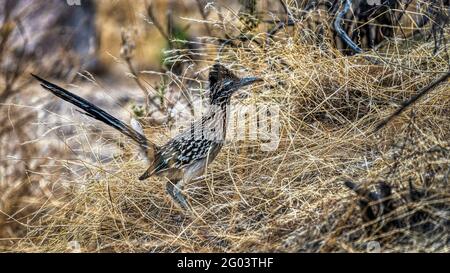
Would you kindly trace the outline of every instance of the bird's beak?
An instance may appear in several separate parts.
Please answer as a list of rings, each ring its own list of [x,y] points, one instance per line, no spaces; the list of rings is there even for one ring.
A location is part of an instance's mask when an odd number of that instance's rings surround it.
[[[245,78],[241,78],[237,85],[237,88],[239,88],[253,84],[253,83],[263,81],[261,78],[253,77],[243,77]]]

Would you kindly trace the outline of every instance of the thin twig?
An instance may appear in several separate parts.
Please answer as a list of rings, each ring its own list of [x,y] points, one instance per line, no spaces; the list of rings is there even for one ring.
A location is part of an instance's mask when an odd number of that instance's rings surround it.
[[[151,102],[157,109],[161,109],[159,105],[157,105],[154,101],[150,99],[150,93],[149,91],[142,82],[140,78],[138,76],[138,72],[134,67],[133,62],[132,64],[133,52],[135,47],[134,42],[131,41],[129,36],[123,31],[122,32],[122,41],[121,56],[127,65],[129,71],[133,77],[134,80],[143,93],[145,98],[145,104],[147,112],[148,114],[149,110],[148,108]]]
[[[295,24],[295,22],[294,17],[292,13],[285,2],[283,0],[279,0],[279,1],[283,8],[287,16],[287,20],[283,22],[279,22],[270,30],[267,33],[268,38],[272,38],[278,31],[284,27],[289,26],[294,26]]]
[[[201,0],[196,0],[197,6],[200,13],[204,22],[204,26],[207,32],[208,36],[212,36],[212,32],[209,25],[206,21],[207,21],[207,15],[204,10],[204,8],[201,2]]]
[[[146,107],[149,107],[150,103],[154,105],[157,109],[161,109],[161,106],[159,105],[151,99],[150,98],[150,93],[148,90],[141,81],[131,61],[131,58],[125,58],[125,61],[128,67],[129,71],[132,75],[134,80],[138,86],[143,92],[145,97]]]
[[[147,11],[147,13],[150,19],[153,24],[164,38],[166,39],[169,44],[170,46],[171,44],[171,40],[169,36],[164,30],[162,26],[156,18],[153,12],[153,5],[152,3],[148,6]]]
[[[378,131],[388,124],[392,119],[399,115],[403,112],[410,106],[430,91],[441,83],[447,80],[450,76],[450,70],[443,75],[428,85],[424,87],[414,96],[408,100],[402,103],[402,106],[400,107],[392,114],[387,118],[376,126],[375,130],[373,131],[374,133]]]

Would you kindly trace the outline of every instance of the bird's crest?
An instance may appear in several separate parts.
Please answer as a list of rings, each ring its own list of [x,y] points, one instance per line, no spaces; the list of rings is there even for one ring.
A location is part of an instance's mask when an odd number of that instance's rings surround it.
[[[216,62],[210,70],[209,75],[209,79],[210,89],[213,90],[219,89],[227,80],[236,81],[240,80],[239,79],[236,75],[224,66]]]
[[[228,102],[230,97],[232,93],[233,86],[241,80],[237,76],[224,66],[216,62],[211,68],[209,74],[209,92],[210,100],[212,104],[223,104]]]

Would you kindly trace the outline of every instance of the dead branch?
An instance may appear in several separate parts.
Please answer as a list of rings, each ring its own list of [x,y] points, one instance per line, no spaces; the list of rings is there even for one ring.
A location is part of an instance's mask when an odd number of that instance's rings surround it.
[[[345,15],[349,10],[351,6],[352,2],[351,0],[342,0],[345,1],[344,4],[343,8],[337,15],[333,25],[338,36],[356,53],[362,53],[363,51],[359,46],[355,44],[347,34],[342,28],[342,24],[343,18]]]
[[[441,83],[447,80],[450,76],[450,71],[448,71],[439,78],[434,81],[428,85],[424,87],[414,96],[408,100],[402,103],[401,107],[399,107],[396,111],[383,121],[378,124],[373,132],[375,133],[384,127],[393,119],[397,116],[404,112],[407,108],[413,104],[422,97]]]

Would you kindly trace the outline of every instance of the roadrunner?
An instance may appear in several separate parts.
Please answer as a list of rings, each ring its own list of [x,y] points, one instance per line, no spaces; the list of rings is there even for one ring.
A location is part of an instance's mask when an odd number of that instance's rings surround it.
[[[216,63],[209,71],[209,110],[200,120],[194,121],[188,129],[171,139],[164,145],[159,147],[150,141],[141,133],[84,99],[58,86],[32,74],[40,82],[42,87],[64,100],[82,109],[85,114],[106,124],[116,129],[126,136],[134,140],[145,153],[151,163],[147,170],[138,179],[143,181],[153,175],[164,176],[169,180],[166,185],[167,192],[178,205],[185,209],[190,208],[182,191],[184,184],[204,174],[206,168],[215,158],[221,149],[225,140],[227,124],[227,109],[230,104],[231,97],[238,89],[262,80],[255,77],[239,78],[221,64]]]

